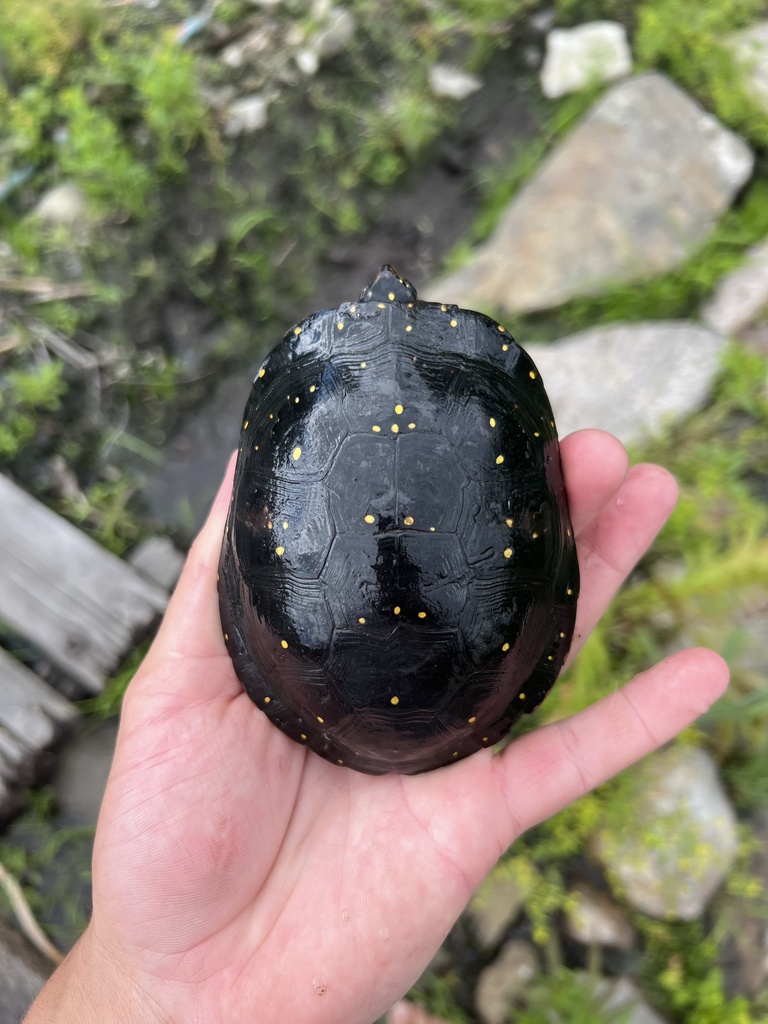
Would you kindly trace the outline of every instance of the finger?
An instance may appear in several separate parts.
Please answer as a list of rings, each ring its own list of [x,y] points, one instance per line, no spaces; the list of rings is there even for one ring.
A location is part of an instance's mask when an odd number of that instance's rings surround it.
[[[631,467],[624,482],[612,498],[577,538],[581,582],[574,637],[569,657],[571,661],[602,615],[621,584],[651,544],[673,509],[677,499],[677,485],[673,477],[661,467],[649,463]]]
[[[203,660],[218,656],[226,656],[220,623],[216,582],[218,561],[233,479],[235,460],[234,454],[230,461],[205,523],[190,549],[183,571],[170,601],[158,634],[142,667],[149,675],[159,664],[166,666],[169,661]]]
[[[604,431],[588,429],[575,432],[564,439],[561,444],[561,458],[572,524],[576,535],[583,531],[618,490],[627,475],[628,459],[624,446],[612,435]]]
[[[505,847],[520,833],[537,824],[673,738],[712,705],[726,689],[729,675],[726,663],[713,651],[696,648],[678,652],[635,678],[620,689],[572,717],[541,728],[514,741],[494,762],[499,780],[498,803],[494,813],[506,812],[507,819],[502,826]]]

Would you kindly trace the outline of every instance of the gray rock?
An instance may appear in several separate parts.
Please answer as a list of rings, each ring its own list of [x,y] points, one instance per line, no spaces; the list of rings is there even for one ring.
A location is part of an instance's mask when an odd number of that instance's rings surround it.
[[[307,42],[295,55],[296,64],[302,72],[308,76],[314,75],[322,63],[343,52],[354,36],[357,24],[354,14],[349,10],[339,6],[332,5],[325,0],[315,0],[312,10],[313,17],[320,21],[320,26]]]
[[[629,75],[632,70],[632,58],[625,27],[619,23],[607,21],[598,21],[580,25],[571,29],[555,29],[547,35],[545,57],[540,76],[542,89],[547,98],[556,98],[581,89],[594,83],[611,81]]]
[[[436,96],[460,101],[482,88],[482,80],[478,77],[465,71],[461,68],[438,63],[431,67],[429,73],[429,83],[431,91]]]
[[[756,102],[768,111],[768,20],[762,20],[733,35],[729,41],[734,56],[744,71],[747,86]]]
[[[240,68],[253,62],[260,56],[272,50],[276,43],[276,26],[270,23],[266,23],[258,26],[239,39],[225,47],[221,52],[220,59],[226,66],[235,69]]]
[[[129,554],[128,561],[142,573],[169,590],[174,587],[180,575],[185,561],[185,557],[168,537],[150,537],[138,544]]]
[[[466,267],[425,289],[425,297],[491,312],[525,312],[551,307],[577,296],[601,293],[616,283],[636,280],[671,269],[686,259],[694,247],[704,240],[750,174],[755,160],[749,147],[662,75],[654,73],[636,77],[613,87],[558,147],[510,204],[491,238],[477,249]]]
[[[76,184],[69,182],[64,182],[48,190],[41,198],[33,211],[33,215],[45,224],[51,227],[62,226],[72,228],[83,225],[87,222],[88,210],[86,198],[82,191]]]
[[[597,991],[603,1000],[602,1009],[606,1015],[615,1015],[624,1024],[665,1024],[664,1020],[644,1002],[638,990],[628,978],[622,977],[613,982],[604,979],[599,983]]]
[[[655,435],[670,422],[689,414],[701,406],[707,397],[726,343],[724,338],[698,325],[684,321],[661,321],[649,323],[614,325],[589,329],[546,346],[536,345],[526,346],[539,369],[552,403],[560,436],[585,427],[594,427],[609,431],[626,444]]]
[[[639,785],[633,801],[631,818],[616,831],[605,829],[597,834],[593,850],[605,866],[610,883],[631,906],[652,917],[664,919],[694,920],[701,915],[708,901],[725,877],[736,855],[738,840],[736,817],[719,780],[717,768],[709,754],[700,748],[675,746],[648,757],[639,770]]]
[[[737,334],[753,324],[756,319],[768,306],[768,239],[750,249],[743,265],[722,279],[701,311],[702,321],[713,330],[725,335]]]
[[[504,945],[499,956],[493,964],[483,970],[478,979],[475,995],[475,1005],[478,1015],[485,1024],[505,1024],[510,1018],[510,1011],[513,1000],[525,989],[535,975],[539,967],[538,957],[534,948],[528,943],[521,940],[512,940]]]
[[[569,893],[571,899],[565,913],[565,929],[567,934],[576,941],[588,946],[599,945],[618,949],[628,953],[635,941],[635,931],[624,913],[611,899],[608,895],[582,882]]]
[[[508,927],[514,923],[522,911],[525,891],[518,881],[495,871],[483,884],[468,906],[466,914],[473,925],[479,940],[486,947],[492,947],[501,939]]]
[[[274,97],[260,93],[256,93],[242,97],[231,103],[227,110],[224,130],[224,134],[231,137],[254,132],[264,127],[267,123],[269,106]]]
[[[31,946],[19,933],[0,916],[0,1024],[18,1024],[22,1019],[47,979],[53,969]]]

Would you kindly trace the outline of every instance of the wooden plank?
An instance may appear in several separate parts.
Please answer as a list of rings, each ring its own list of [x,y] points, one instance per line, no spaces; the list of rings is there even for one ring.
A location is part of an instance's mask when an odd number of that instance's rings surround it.
[[[0,648],[0,727],[32,751],[39,751],[51,747],[66,728],[74,724],[78,718],[77,708],[25,666]]]
[[[138,639],[147,633],[161,616],[167,601],[166,592],[33,498],[0,473],[0,618],[44,652],[50,659],[90,691],[99,693],[107,676],[114,671]]]

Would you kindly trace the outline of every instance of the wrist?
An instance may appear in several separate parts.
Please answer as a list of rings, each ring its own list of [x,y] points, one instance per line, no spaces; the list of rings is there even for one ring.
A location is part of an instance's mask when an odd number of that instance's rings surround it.
[[[23,1024],[121,1024],[171,1024],[171,1019],[146,994],[138,983],[130,978],[119,962],[118,955],[100,945],[89,927],[45,985],[24,1019]]]

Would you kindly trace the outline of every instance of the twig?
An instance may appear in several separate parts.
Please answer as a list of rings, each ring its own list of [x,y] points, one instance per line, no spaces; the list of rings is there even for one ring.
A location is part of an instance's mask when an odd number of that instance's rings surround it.
[[[16,916],[22,932],[39,951],[56,965],[60,964],[64,958],[63,954],[55,947],[44,933],[37,922],[18,882],[0,862],[0,886],[4,891]]]
[[[65,285],[59,285],[50,279],[38,278],[26,278],[0,277],[0,293],[32,295],[31,302],[38,303],[92,296],[96,291],[95,285],[83,283]]]

